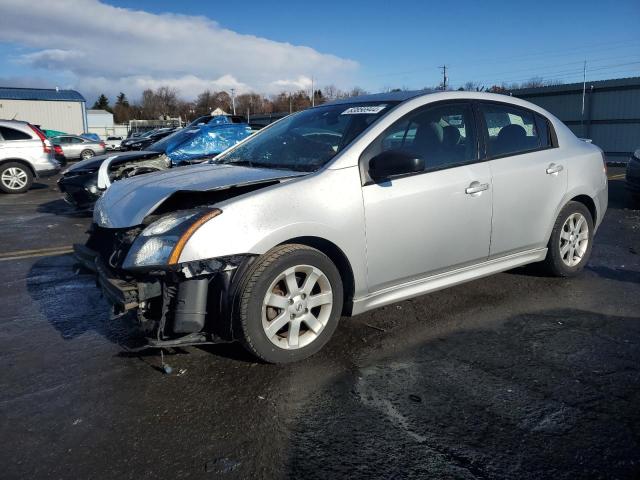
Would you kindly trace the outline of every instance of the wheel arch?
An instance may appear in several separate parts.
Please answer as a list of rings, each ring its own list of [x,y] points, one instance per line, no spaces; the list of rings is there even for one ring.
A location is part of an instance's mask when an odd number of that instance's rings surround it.
[[[573,201],[584,204],[589,211],[592,217],[593,224],[596,225],[598,220],[598,214],[595,202],[590,196],[583,194],[572,197],[567,203]]]
[[[355,276],[351,265],[346,254],[334,243],[322,237],[310,236],[299,236],[280,243],[280,245],[289,244],[302,244],[318,250],[325,254],[336,266],[340,274],[343,285],[343,314],[350,315],[352,310],[354,293],[355,293]]]
[[[19,163],[23,165],[28,168],[33,177],[33,178],[37,178],[38,176],[35,170],[31,164],[26,160],[19,158],[7,158],[0,160],[0,166],[1,166],[7,163]]]

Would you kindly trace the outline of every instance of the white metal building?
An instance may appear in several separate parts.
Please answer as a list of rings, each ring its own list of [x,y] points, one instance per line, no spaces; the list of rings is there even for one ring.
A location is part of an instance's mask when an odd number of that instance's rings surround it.
[[[128,131],[128,126],[125,124],[115,124],[113,114],[105,110],[93,109],[89,109],[87,112],[88,132],[98,134],[103,139],[113,136],[127,137]]]
[[[11,119],[27,121],[33,124],[38,125],[43,129],[56,130],[74,134],[80,134],[87,131],[86,101],[81,94],[73,90],[21,88],[0,87],[0,119]]]

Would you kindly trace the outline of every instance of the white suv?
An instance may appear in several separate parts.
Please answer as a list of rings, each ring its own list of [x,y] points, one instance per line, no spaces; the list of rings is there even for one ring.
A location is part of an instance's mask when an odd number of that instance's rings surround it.
[[[0,191],[7,193],[23,193],[29,189],[34,178],[52,176],[60,170],[61,166],[54,156],[54,147],[38,127],[23,121],[7,120],[0,120]]]

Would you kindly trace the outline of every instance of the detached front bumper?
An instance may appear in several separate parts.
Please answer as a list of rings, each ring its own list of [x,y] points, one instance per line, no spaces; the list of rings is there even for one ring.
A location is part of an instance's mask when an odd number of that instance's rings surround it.
[[[59,190],[64,194],[64,199],[70,204],[80,209],[91,209],[102,193],[97,187],[97,172],[93,173],[77,175],[78,176],[64,176],[57,181]]]
[[[54,176],[60,172],[62,166],[58,166],[60,167],[49,169],[44,170],[40,170],[36,171],[38,178],[47,178],[53,176]]]

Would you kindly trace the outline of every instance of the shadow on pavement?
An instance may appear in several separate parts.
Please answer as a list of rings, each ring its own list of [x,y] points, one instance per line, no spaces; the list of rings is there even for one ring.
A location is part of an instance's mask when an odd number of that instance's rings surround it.
[[[92,216],[92,212],[88,210],[79,210],[66,202],[62,199],[57,199],[40,204],[37,209],[37,212],[41,213],[45,213],[65,216],[75,218],[89,218]]]
[[[95,284],[94,276],[83,274],[77,274],[73,257],[69,255],[44,257],[34,263],[27,276],[27,289],[32,299],[52,326],[56,329],[65,340],[71,340],[91,330],[95,331],[114,343],[122,344],[128,337],[131,329],[126,328],[124,322],[110,321],[110,307]]]
[[[562,479],[589,478],[638,478],[640,474],[640,354],[640,317],[624,318],[577,310],[558,310],[516,316],[495,330],[461,331],[425,344],[413,351],[389,356],[323,387],[293,420],[288,466],[289,478],[436,478],[477,479],[547,478]]]
[[[96,286],[95,277],[88,273],[76,273],[79,268],[71,255],[45,257],[34,263],[27,277],[27,288],[31,297],[48,321],[65,340],[72,340],[89,331],[94,331],[113,343],[123,348],[119,355],[123,357],[136,357],[159,356],[159,349],[149,349],[138,352],[131,352],[127,350],[144,344],[144,337],[135,325],[135,318],[112,318],[110,305]],[[245,362],[256,363],[255,359],[238,343],[210,345],[198,347],[204,351],[214,355]],[[172,355],[189,354],[189,349],[176,348],[164,351]]]

